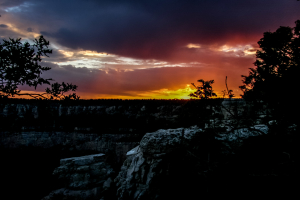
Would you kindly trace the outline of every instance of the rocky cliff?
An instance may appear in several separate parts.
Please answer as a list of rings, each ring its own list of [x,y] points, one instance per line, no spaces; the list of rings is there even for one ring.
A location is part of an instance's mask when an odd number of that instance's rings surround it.
[[[200,155],[196,153],[194,148],[201,144],[191,145],[200,137],[205,140],[205,131],[196,126],[188,128],[184,128],[163,130],[162,129],[152,133],[148,133],[144,136],[139,145],[127,153],[127,158],[124,163],[119,174],[115,179],[117,190],[117,195],[119,200],[163,199],[174,197],[178,197],[190,199],[201,197],[199,195],[195,196],[201,190],[204,194],[208,188],[205,180],[214,167],[218,168],[217,163],[221,161],[217,158],[224,157],[229,157],[238,152],[240,147],[243,145],[243,141],[252,136],[267,134],[269,128],[265,125],[259,125],[254,127],[251,131],[248,129],[239,129],[224,135],[220,134],[213,139],[223,142],[217,144],[210,144],[215,148],[219,147],[224,149],[219,149],[218,156],[213,155],[208,149],[203,149]],[[233,144],[239,138],[238,145]],[[205,142],[209,142],[207,137]],[[192,160],[187,158],[192,156]]]
[[[230,118],[228,110],[241,115],[247,111],[247,106],[244,101],[239,99],[233,100],[212,99],[206,102],[195,100],[176,100],[162,101],[156,100],[140,101],[136,100],[128,101],[107,100],[91,101],[86,100],[84,101],[64,102],[50,101],[24,100],[0,101],[0,118],[3,123],[0,129],[17,132],[28,131],[43,131],[47,130],[52,131],[73,131],[86,132],[109,133],[143,133],[155,131],[161,128],[175,128],[179,126],[186,127],[196,124],[203,127],[206,120],[213,118],[226,119]]]
[[[204,104],[199,101],[177,100],[162,101],[156,100],[134,100],[130,101],[112,100],[91,100],[66,102],[50,101],[10,99],[9,101],[0,101],[0,117],[1,123],[0,132],[0,148],[9,149],[18,149],[27,147],[48,148],[57,147],[67,151],[92,151],[96,153],[103,153],[108,151],[116,153],[116,162],[121,163],[125,160],[126,152],[133,148],[147,132],[152,132],[162,128],[168,128],[187,127],[197,124],[203,128],[209,124],[211,119],[230,122],[230,112],[237,113],[241,116],[247,109],[245,102],[238,100],[227,100],[225,101],[217,99]]]
[[[93,199],[143,200],[176,199],[204,199],[215,198],[240,197],[244,195],[258,197],[274,197],[280,194],[288,195],[295,194],[297,190],[293,183],[299,176],[298,170],[299,164],[298,154],[294,148],[298,145],[290,140],[294,137],[278,138],[268,135],[269,129],[267,125],[262,124],[246,128],[231,129],[227,126],[227,130],[211,132],[211,128],[204,129],[194,126],[188,128],[162,129],[146,134],[136,147],[127,152],[127,157],[120,169],[116,170],[117,177],[97,176],[97,181],[104,183],[101,190],[110,191],[104,195],[100,195]],[[50,194],[60,193],[65,199],[85,199],[86,190],[77,191],[76,195],[63,194],[62,190],[69,191],[65,189],[60,189]],[[61,166],[55,170],[54,175],[58,172],[64,177],[69,173],[63,172],[65,160],[61,160]],[[77,177],[80,170],[73,170],[71,177]],[[63,183],[74,185],[74,179],[69,179]],[[80,181],[85,181],[85,176],[89,180],[89,175],[82,175]],[[107,165],[101,164],[100,170],[105,170]],[[56,200],[49,195],[47,199]],[[84,168],[91,169],[92,164]]]
[[[230,174],[234,177],[262,174],[266,175],[266,172],[260,172],[258,161],[254,159],[250,149],[254,146],[259,147],[254,156],[262,160],[260,153],[266,157],[274,157],[275,163],[271,171],[278,175],[282,172],[278,168],[289,165],[296,166],[291,161],[294,156],[290,148],[294,146],[287,142],[285,147],[277,149],[273,145],[269,148],[277,151],[274,156],[264,150],[263,144],[247,137],[251,133],[262,139],[267,127],[241,129],[237,128],[247,120],[247,113],[252,107],[239,100],[227,100],[222,102],[217,100],[202,104],[197,101],[92,101],[57,102],[16,100],[12,102],[0,102],[1,133],[0,138],[1,157],[6,164],[1,166],[1,171],[4,175],[4,181],[10,180],[17,172],[21,172],[13,178],[21,185],[17,187],[13,180],[3,191],[17,199],[26,194],[30,195],[32,191],[25,187],[26,180],[33,179],[36,167],[43,168],[49,178],[54,168],[59,166],[59,159],[94,154],[104,153],[107,158],[105,161],[107,165],[113,168],[116,173],[120,171],[116,163],[124,164],[117,178],[111,175],[112,185],[108,191],[112,191],[115,186],[117,196],[111,198],[128,199],[142,199],[148,196],[152,198],[166,198],[174,191],[189,191],[191,195],[199,187],[203,193],[212,190],[211,180],[221,183],[225,174]],[[53,183],[46,180],[36,179],[34,188],[40,190],[49,186],[43,186],[44,182]],[[72,189],[65,187],[56,193],[61,195]],[[86,194],[92,194],[93,188],[89,187],[81,191]],[[23,189],[19,196],[12,192],[13,188]],[[277,163],[276,156],[285,160],[282,166]],[[54,190],[60,189],[51,186],[43,196]],[[17,168],[25,162],[29,167]],[[29,175],[19,180],[18,176],[22,174]],[[254,166],[254,171],[244,166],[248,165]],[[16,158],[16,162],[11,162],[11,157]],[[225,187],[218,186],[223,192]],[[289,155],[292,159],[287,159],[285,155]],[[259,123],[263,121],[258,119],[255,123]],[[79,195],[78,191],[70,193]],[[69,170],[70,174],[77,172]],[[31,195],[31,199],[37,199]],[[250,158],[245,161],[244,157]],[[250,161],[257,164],[252,165]],[[270,141],[265,141],[268,145]],[[195,180],[197,184],[192,184]],[[244,163],[242,167],[240,163]]]

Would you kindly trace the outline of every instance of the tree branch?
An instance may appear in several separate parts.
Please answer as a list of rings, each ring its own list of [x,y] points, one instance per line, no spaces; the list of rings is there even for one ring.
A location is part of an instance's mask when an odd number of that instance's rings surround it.
[[[21,94],[15,94],[21,96],[21,95],[25,95],[30,96],[37,99],[38,98],[34,96],[38,96],[43,98],[46,99],[47,99],[49,98],[42,96],[47,93],[39,94],[35,94],[27,93],[23,93]]]

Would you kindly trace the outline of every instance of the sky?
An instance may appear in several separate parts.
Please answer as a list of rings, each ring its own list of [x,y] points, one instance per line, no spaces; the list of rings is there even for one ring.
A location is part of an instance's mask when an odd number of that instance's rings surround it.
[[[41,65],[51,67],[51,70],[44,72],[41,77],[51,78],[56,82],[65,82],[74,84],[78,86],[76,93],[83,99],[189,99],[189,94],[197,90],[190,83],[199,84],[198,79],[214,80],[212,87],[218,97],[223,97],[222,91],[226,89],[225,81],[226,75],[229,89],[233,90],[235,97],[239,97],[242,93],[239,88],[242,84],[242,75],[249,75],[249,68],[254,68],[255,55],[259,47],[257,42],[263,37],[263,33],[269,31],[274,32],[281,26],[295,27],[295,20],[300,19],[300,2],[295,0],[160,0],[35,0],[0,0],[0,40],[12,38],[22,38],[22,42],[33,44],[33,40],[41,35],[49,42],[53,53],[42,59]],[[24,92],[43,92],[48,85],[43,85],[35,88],[24,86],[18,87]]]

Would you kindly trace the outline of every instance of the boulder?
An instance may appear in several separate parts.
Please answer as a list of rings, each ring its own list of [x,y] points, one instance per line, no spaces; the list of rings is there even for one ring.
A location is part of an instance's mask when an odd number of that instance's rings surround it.
[[[104,192],[108,190],[112,181],[113,176],[114,172],[110,165],[105,162],[105,154],[94,154],[85,156],[68,158],[60,160],[60,166],[54,170],[53,175],[57,177],[59,185],[61,188],[51,192],[48,196],[44,197],[43,200],[50,200],[62,199],[70,200],[68,199],[84,200],[89,199],[93,200],[100,199],[103,195]]]
[[[128,152],[127,153],[127,158],[124,162],[118,175],[114,181],[116,183],[117,191],[117,195],[119,199],[142,199],[146,198],[153,199],[159,198],[159,192],[153,196],[151,192],[153,188],[159,188],[164,179],[163,177],[168,169],[168,164],[163,160],[179,148],[177,147],[185,147],[189,145],[189,142],[195,134],[203,131],[196,126],[188,128],[183,128],[162,130],[162,129],[152,133],[147,133],[142,139],[139,145]]]
[[[269,129],[267,125],[261,124],[259,125],[254,125],[253,127],[247,128],[241,128],[233,130],[229,128],[226,130],[229,130],[229,132],[221,134],[217,134],[219,135],[215,138],[218,140],[229,141],[229,142],[239,140],[239,141],[244,140],[250,137],[262,135],[267,134]]]
[[[164,130],[166,129],[161,129],[155,132],[151,133],[146,133],[145,135],[140,142],[139,146],[141,150],[144,154],[151,154],[149,155],[157,154],[161,154],[171,152],[173,151],[173,148],[175,148],[179,145],[181,145],[185,146],[189,144],[189,142],[195,134],[202,131],[202,130],[197,127],[197,126],[193,126],[190,128],[186,128],[170,129]]]
[[[118,175],[114,180],[117,188],[117,196],[119,200],[136,200],[149,199],[182,198],[190,199],[198,190],[203,192],[205,187],[209,188],[205,179],[211,172],[212,168],[221,166],[219,160],[214,160],[210,158],[210,145],[216,145],[211,148],[221,147],[217,150],[227,158],[229,154],[233,155],[238,152],[244,141],[251,137],[268,134],[268,126],[264,125],[255,125],[254,127],[231,130],[223,134],[218,134],[214,138],[214,143],[209,141],[210,136],[205,131],[195,126],[188,128],[183,128],[163,130],[159,130],[155,132],[148,133],[143,137],[138,146],[127,152],[127,158],[124,162]],[[201,151],[200,155],[204,153],[204,156],[200,158],[191,153],[192,145],[194,145],[197,137],[202,139],[200,146],[202,145],[206,146]],[[193,159],[184,159],[189,152]]]

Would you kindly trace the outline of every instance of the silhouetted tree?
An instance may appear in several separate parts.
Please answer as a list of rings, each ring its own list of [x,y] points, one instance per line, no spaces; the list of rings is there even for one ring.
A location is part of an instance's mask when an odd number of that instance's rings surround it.
[[[72,99],[77,100],[80,98],[75,93],[67,95],[67,96],[63,93],[70,91],[74,91],[78,88],[76,87],[78,86],[70,84],[62,82],[62,84],[56,83],[55,83],[51,85],[51,90],[50,88],[46,88],[46,93],[51,95],[50,98],[51,99],[63,99],[68,100]]]
[[[227,75],[225,81],[226,88],[227,89],[222,91],[223,95],[223,97],[224,99],[227,94],[230,99],[233,97],[234,97],[233,90],[229,90],[228,88],[227,81]]]
[[[203,84],[198,86],[197,87],[194,83],[190,83],[198,90],[196,92],[189,94],[190,97],[194,97],[202,99],[208,99],[214,96],[216,97],[217,95],[213,92],[212,87],[211,85],[215,82],[213,81],[215,80],[205,81],[202,79],[201,79],[197,81]]]
[[[292,119],[295,123],[295,119],[299,124],[299,117],[295,115],[291,116],[294,112],[299,111],[299,104],[295,97],[298,91],[300,68],[300,20],[297,20],[294,28],[280,26],[275,32],[265,32],[263,38],[258,43],[261,49],[257,51],[255,64],[256,68],[251,68],[248,76],[242,75],[243,79],[243,84],[240,88],[244,94],[242,96],[245,100],[266,105],[272,110],[272,114],[279,120],[284,120],[288,121]]]
[[[36,90],[37,85],[47,84],[50,85],[51,78],[47,79],[41,78],[40,76],[42,72],[47,71],[51,69],[50,67],[43,67],[38,63],[41,62],[41,56],[45,56],[50,57],[46,54],[52,53],[52,50],[48,49],[49,42],[44,39],[42,34],[37,41],[35,38],[34,43],[32,46],[27,42],[23,44],[20,42],[21,38],[17,39],[11,39],[10,37],[8,41],[4,39],[2,44],[0,42],[0,97],[13,97],[16,95],[26,95],[30,96],[34,98],[55,99],[80,99],[75,93],[68,95],[64,95],[65,92],[71,91],[75,91],[78,87],[76,85],[61,83],[63,84],[56,83],[52,84],[52,89],[47,88],[45,93],[40,94],[30,93],[19,93],[22,91],[18,90],[18,85],[23,85],[34,86]]]

